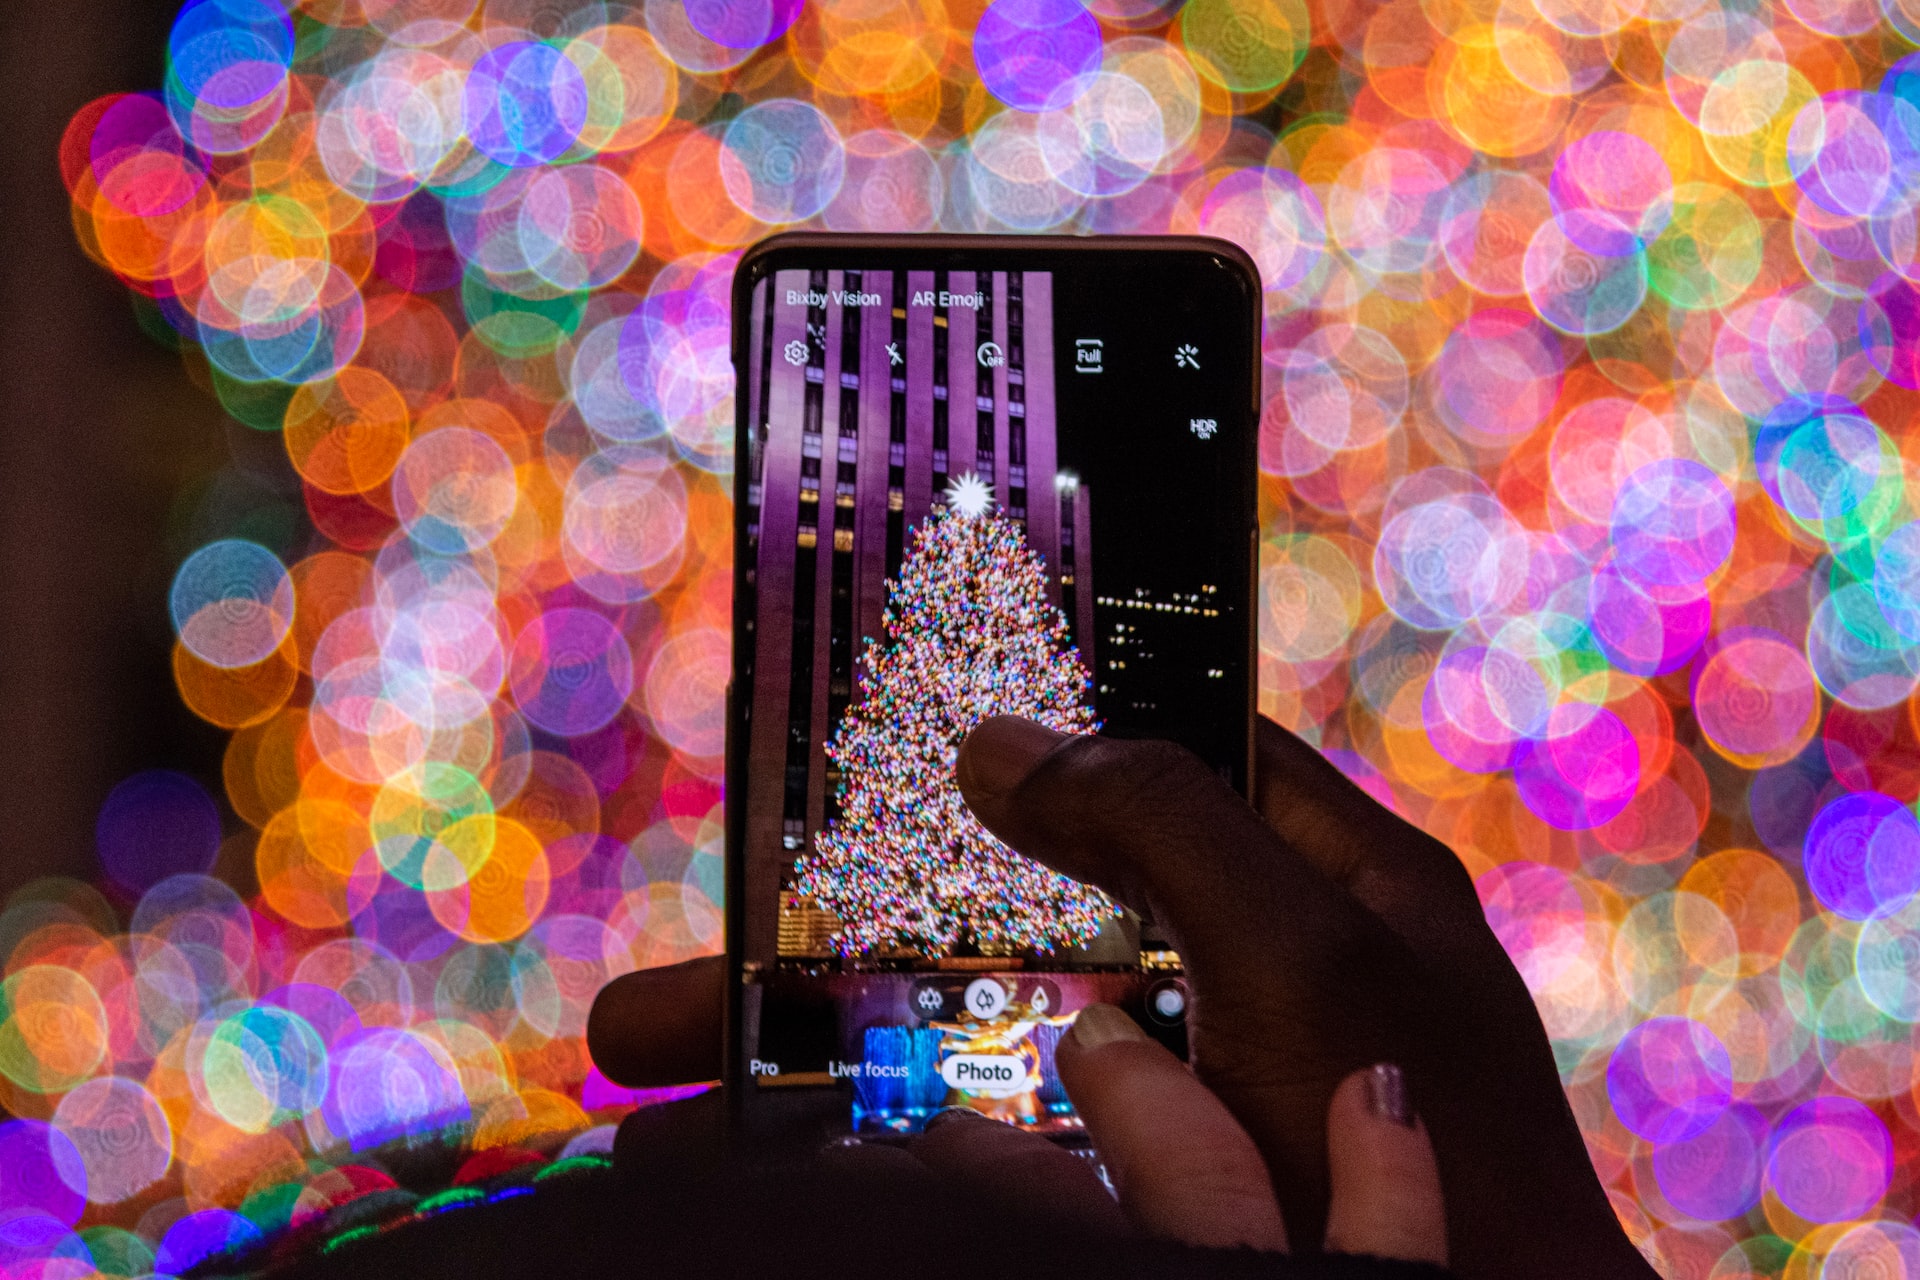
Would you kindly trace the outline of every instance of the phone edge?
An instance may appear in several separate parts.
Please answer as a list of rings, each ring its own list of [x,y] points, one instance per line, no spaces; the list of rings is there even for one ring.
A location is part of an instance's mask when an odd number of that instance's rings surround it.
[[[736,945],[744,927],[744,776],[748,736],[738,718],[744,709],[736,694],[741,655],[747,470],[742,464],[750,442],[749,397],[742,394],[741,371],[748,359],[752,289],[785,255],[830,255],[846,250],[939,252],[1085,253],[1106,250],[1209,253],[1231,262],[1248,292],[1247,307],[1252,323],[1250,348],[1257,363],[1262,356],[1264,286],[1256,262],[1243,248],[1224,239],[1200,235],[1080,236],[783,232],[750,245],[736,265],[730,288],[730,364],[734,373],[736,410],[733,483],[733,556],[729,674],[725,696],[726,738],[724,771],[724,994],[721,1086],[724,1094],[725,1140],[730,1150],[740,1147],[746,1082],[741,1070],[742,972]],[[1258,367],[1251,381],[1242,463],[1250,480],[1242,499],[1249,543],[1246,580],[1247,651],[1245,772],[1247,800],[1257,800],[1256,745],[1258,706],[1258,552],[1259,548],[1258,427],[1262,403]]]

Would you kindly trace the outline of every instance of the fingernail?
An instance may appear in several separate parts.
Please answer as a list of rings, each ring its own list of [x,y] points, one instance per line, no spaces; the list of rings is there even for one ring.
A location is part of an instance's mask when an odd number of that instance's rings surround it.
[[[1393,1063],[1381,1063],[1372,1067],[1367,1077],[1367,1086],[1370,1109],[1374,1115],[1410,1129],[1415,1126],[1415,1117],[1402,1070]]]
[[[1068,1035],[1079,1049],[1091,1049],[1110,1043],[1147,1038],[1141,1028],[1125,1012],[1113,1005],[1097,1003],[1084,1007],[1076,1016]]]
[[[1004,795],[1017,787],[1043,757],[1066,737],[1036,722],[1017,717],[1001,717],[987,738],[970,737],[961,758],[966,788],[990,796]]]
[[[942,1127],[959,1119],[967,1117],[980,1117],[980,1113],[969,1107],[962,1105],[951,1105],[940,1108],[929,1115],[923,1123],[922,1132],[930,1132],[937,1127]]]

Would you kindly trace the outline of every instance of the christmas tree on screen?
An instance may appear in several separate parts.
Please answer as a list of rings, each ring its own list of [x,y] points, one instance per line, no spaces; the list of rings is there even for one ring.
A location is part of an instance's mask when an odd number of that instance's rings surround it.
[[[1065,616],[1048,601],[1042,560],[1026,543],[1021,525],[994,512],[990,488],[976,477],[963,476],[949,490],[946,503],[916,529],[898,580],[890,584],[882,637],[868,640],[861,664],[859,697],[837,727],[825,751],[841,769],[840,812],[799,865],[797,889],[837,914],[843,925],[834,942],[844,956],[897,946],[940,957],[969,941],[988,955],[1086,943],[1117,910],[1105,895],[1029,860],[992,837],[967,808],[952,778],[957,749],[971,728],[993,714],[1019,714],[1066,733],[1091,733],[1099,727],[1086,700],[1090,677],[1067,638]]]

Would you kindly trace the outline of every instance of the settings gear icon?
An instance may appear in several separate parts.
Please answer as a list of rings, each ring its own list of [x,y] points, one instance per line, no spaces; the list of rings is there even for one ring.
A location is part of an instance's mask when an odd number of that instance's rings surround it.
[[[799,339],[794,339],[784,346],[784,356],[788,363],[796,367],[806,364],[809,353],[809,348],[807,343]]]

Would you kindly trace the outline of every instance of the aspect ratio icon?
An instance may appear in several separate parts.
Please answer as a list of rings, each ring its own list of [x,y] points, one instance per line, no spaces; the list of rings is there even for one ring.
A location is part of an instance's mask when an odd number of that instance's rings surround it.
[[[988,341],[980,344],[976,352],[978,363],[985,368],[996,368],[1005,365],[1006,357],[1001,347],[996,342]]]
[[[1100,374],[1104,368],[1104,347],[1102,338],[1076,338],[1075,343],[1075,371],[1084,374]]]

